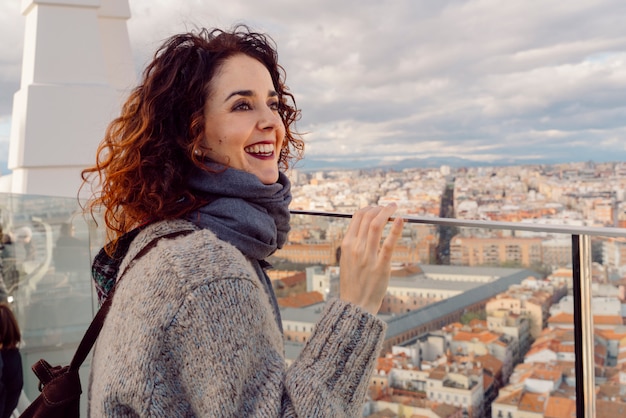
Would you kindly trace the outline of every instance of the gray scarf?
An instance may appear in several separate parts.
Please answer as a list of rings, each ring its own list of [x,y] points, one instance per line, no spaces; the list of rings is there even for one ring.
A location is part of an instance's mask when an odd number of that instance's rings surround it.
[[[282,329],[278,308],[273,290],[264,269],[268,265],[263,260],[285,244],[290,227],[289,222],[290,218],[289,205],[291,201],[290,183],[287,177],[280,171],[277,183],[265,185],[253,174],[227,167],[208,161],[205,164],[216,172],[212,173],[195,168],[188,183],[197,195],[208,200],[208,204],[188,214],[186,218],[198,226],[213,231],[221,240],[231,243],[250,259],[274,306],[278,324]]]

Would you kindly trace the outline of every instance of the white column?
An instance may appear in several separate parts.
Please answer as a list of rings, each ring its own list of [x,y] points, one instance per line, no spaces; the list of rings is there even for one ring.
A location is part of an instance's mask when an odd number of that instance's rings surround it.
[[[135,82],[135,77],[126,22],[130,15],[128,0],[22,0],[22,13],[26,18],[22,72],[20,89],[14,96],[8,166],[13,171],[10,191],[14,193],[72,197],[76,197],[81,183],[80,171],[95,162],[95,152],[109,121],[118,114],[122,99]]]

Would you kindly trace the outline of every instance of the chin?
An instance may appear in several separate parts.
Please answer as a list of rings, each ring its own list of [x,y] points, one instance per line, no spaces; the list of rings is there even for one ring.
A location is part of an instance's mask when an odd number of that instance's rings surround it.
[[[258,173],[257,176],[262,183],[266,185],[270,185],[275,183],[278,181],[278,177],[279,177],[278,171],[270,173]]]
[[[264,178],[260,178],[261,182],[266,185],[268,185],[275,184],[278,180],[278,173],[275,177],[270,178],[268,177]],[[271,179],[273,178],[273,180]]]

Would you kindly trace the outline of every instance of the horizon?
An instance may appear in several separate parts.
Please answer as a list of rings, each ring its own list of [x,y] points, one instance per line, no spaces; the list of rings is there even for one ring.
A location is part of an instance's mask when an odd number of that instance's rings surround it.
[[[229,27],[238,22],[249,24],[253,29],[268,33],[276,42],[280,61],[287,71],[287,81],[303,114],[296,128],[305,134],[306,158],[314,166],[321,160],[327,167],[352,165],[352,161],[392,167],[407,159],[427,161],[460,158],[473,165],[589,161],[626,161],[626,37],[621,26],[626,16],[626,2],[611,0],[543,3],[539,13],[535,2],[516,0],[504,3],[493,0],[447,0],[434,3],[403,1],[383,5],[371,0],[360,2],[358,7],[329,1],[251,4],[235,0],[226,5],[211,1],[177,4],[165,1],[129,0],[131,16],[127,24],[136,71],[138,75],[161,41],[172,34],[200,26]],[[0,3],[0,37],[5,40],[0,47],[0,144],[9,142],[13,94],[20,88],[24,22],[19,2]]]

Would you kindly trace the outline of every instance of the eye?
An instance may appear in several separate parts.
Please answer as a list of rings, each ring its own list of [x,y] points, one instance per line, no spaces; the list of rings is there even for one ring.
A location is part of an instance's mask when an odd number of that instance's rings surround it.
[[[268,105],[272,110],[278,111],[280,107],[280,104],[278,100],[273,100],[275,101],[271,101]]]
[[[242,111],[251,110],[252,107],[251,106],[247,101],[240,101],[242,102],[237,102],[233,108],[234,111]]]

